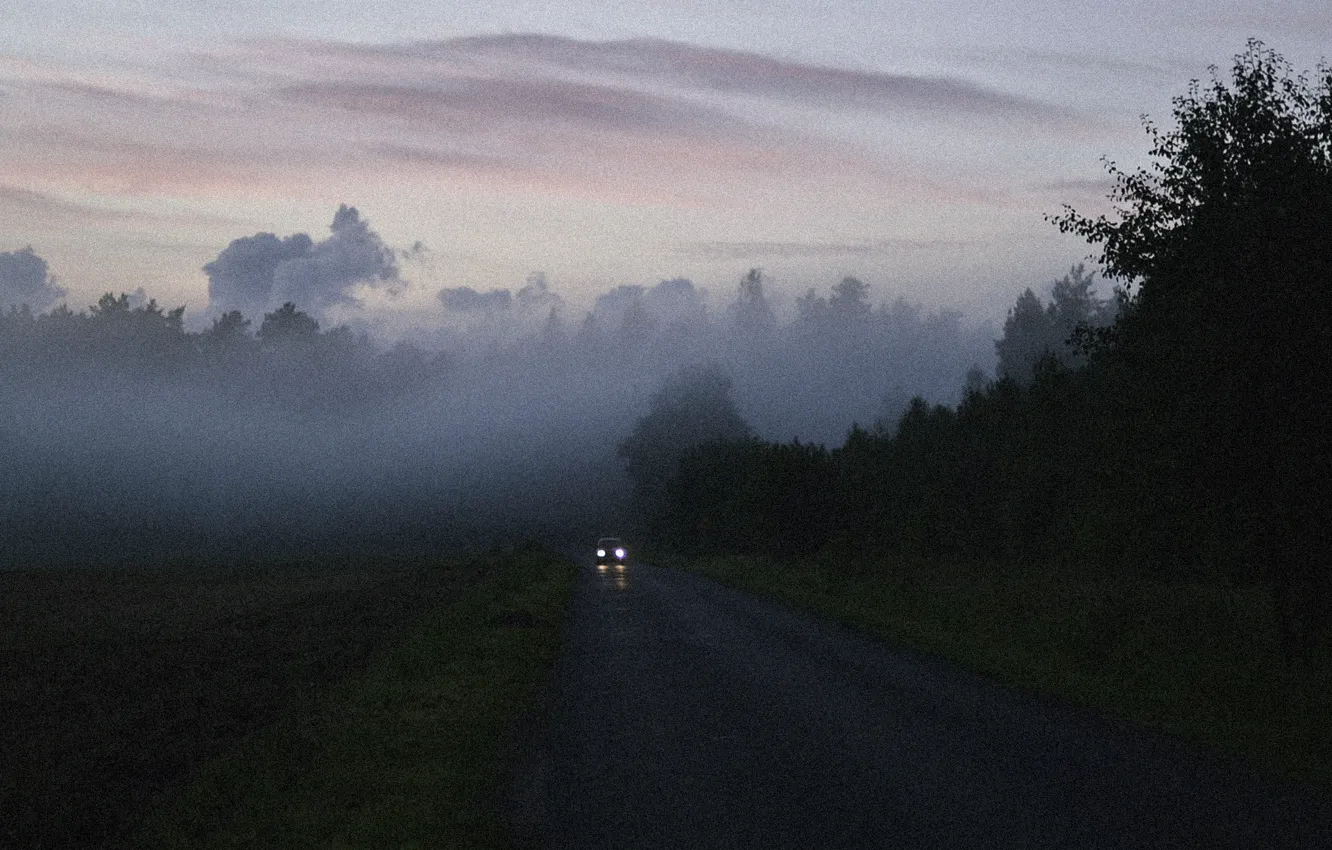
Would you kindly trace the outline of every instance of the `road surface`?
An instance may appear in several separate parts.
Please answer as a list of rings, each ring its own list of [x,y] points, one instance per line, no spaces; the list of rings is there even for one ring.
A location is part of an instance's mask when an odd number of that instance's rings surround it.
[[[547,696],[544,720],[531,733],[509,801],[518,830],[533,846],[555,848],[664,848],[1266,847],[1332,848],[1332,799],[1308,789],[1258,776],[1240,765],[1161,735],[1146,734],[1081,710],[1006,688],[982,677],[683,572],[631,563],[624,571],[584,569],[575,592],[566,645]]]

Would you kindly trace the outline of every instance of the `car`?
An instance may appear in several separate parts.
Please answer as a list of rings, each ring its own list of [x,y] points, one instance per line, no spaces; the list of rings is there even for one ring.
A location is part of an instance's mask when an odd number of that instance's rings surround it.
[[[616,537],[605,537],[597,539],[595,564],[599,567],[613,566],[624,566],[627,561],[627,549],[621,539]]]

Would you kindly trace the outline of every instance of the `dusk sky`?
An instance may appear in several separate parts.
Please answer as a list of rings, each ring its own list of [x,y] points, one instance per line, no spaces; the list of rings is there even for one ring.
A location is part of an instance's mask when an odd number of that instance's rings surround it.
[[[270,3],[256,0],[0,0],[0,252],[33,246],[77,311],[105,292],[138,290],[200,318],[209,312],[207,265],[235,239],[263,232],[325,240],[340,204],[352,205],[396,259],[397,279],[357,285],[323,315],[397,328],[443,322],[442,288],[517,289],[538,269],[565,300],[580,307],[614,286],[685,276],[724,303],[747,268],[762,266],[779,298],[855,275],[869,283],[874,301],[897,297],[998,320],[1023,287],[1047,284],[1090,251],[1043,220],[1066,202],[1085,212],[1102,211],[1109,185],[1100,157],[1131,167],[1147,162],[1141,114],[1169,126],[1171,98],[1259,38],[1303,71],[1332,54],[1332,7],[1324,0],[1257,2],[816,2],[812,0],[530,3],[375,0]]]

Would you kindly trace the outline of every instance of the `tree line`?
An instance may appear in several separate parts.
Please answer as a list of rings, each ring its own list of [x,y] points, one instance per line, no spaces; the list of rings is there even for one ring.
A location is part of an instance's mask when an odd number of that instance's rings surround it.
[[[876,413],[888,398],[953,396],[967,367],[987,355],[988,331],[964,326],[959,313],[929,311],[900,299],[872,305],[867,284],[847,277],[826,297],[810,291],[799,313],[781,322],[758,269],[746,273],[740,298],[715,310],[688,279],[617,288],[605,294],[580,322],[565,321],[561,300],[537,277],[513,298],[451,290],[468,320],[388,347],[347,326],[327,327],[293,301],[252,318],[231,309],[192,329],[182,308],[164,308],[144,294],[106,294],[82,311],[6,306],[0,316],[0,567],[37,563],[136,562],[267,554],[434,548],[529,535],[586,538],[618,524],[627,482],[616,466],[613,446],[629,431],[653,387],[682,364],[717,358],[746,386],[745,415],[768,434],[836,434],[843,420]],[[0,272],[17,264],[26,286],[6,290],[34,303],[50,303],[61,295],[43,260],[25,249],[0,256]]]
[[[35,313],[23,304],[0,313],[0,376],[9,379],[88,376],[115,376],[137,381],[175,382],[241,391],[257,400],[274,400],[304,406],[315,404],[353,406],[421,384],[442,367],[444,361],[407,343],[385,351],[344,325],[322,330],[316,320],[290,302],[264,315],[257,329],[238,311],[227,312],[212,320],[211,326],[197,333],[184,328],[184,307],[165,309],[152,300],[107,293],[86,311],[74,312],[65,303],[45,313]]]
[[[1290,659],[1307,658],[1317,640],[1332,630],[1332,376],[1325,363],[1332,339],[1332,71],[1323,66],[1314,79],[1294,74],[1283,59],[1256,42],[1234,61],[1232,77],[1194,85],[1174,102],[1174,129],[1149,128],[1152,166],[1127,173],[1111,165],[1115,214],[1089,218],[1068,207],[1051,221],[1099,248],[1098,265],[1120,286],[1113,301],[1089,302],[1086,269],[1073,268],[1048,307],[1026,292],[1009,314],[994,381],[973,375],[961,402],[950,407],[915,398],[895,423],[853,429],[839,447],[763,441],[737,427],[677,453],[678,464],[655,491],[654,531],[685,550],[801,557],[816,551],[887,551],[934,558],[1021,560],[1074,576],[1147,575],[1161,579],[1231,583],[1267,587],[1277,611],[1283,648]],[[1060,314],[1081,303],[1082,318],[1071,322]],[[1042,348],[1052,333],[1064,336],[1056,348]]]

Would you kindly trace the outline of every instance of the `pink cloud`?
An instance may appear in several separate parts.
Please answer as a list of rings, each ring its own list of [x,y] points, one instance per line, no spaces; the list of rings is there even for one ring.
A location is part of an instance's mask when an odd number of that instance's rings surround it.
[[[703,241],[684,243],[676,247],[680,252],[715,259],[742,261],[754,261],[766,259],[785,259],[854,257],[893,254],[903,252],[942,252],[954,251],[967,247],[970,243],[962,240],[940,239],[888,239],[881,240],[850,242],[801,241]]]
[[[718,96],[779,98],[799,109],[870,109],[892,114],[901,110],[1058,126],[1068,117],[1051,106],[961,81],[803,65],[753,54],[658,41],[586,42],[542,36],[496,36],[427,44],[378,47],[294,42],[243,45],[189,58],[191,84],[133,78],[121,81],[44,67],[39,75],[0,66],[0,80],[11,94],[0,99],[0,141],[8,155],[0,165],[0,181],[130,193],[286,195],[317,183],[325,191],[361,181],[456,183],[634,202],[689,204],[734,203],[739,196],[820,188],[866,199],[885,192],[976,200],[988,194],[956,179],[950,182],[893,161],[891,154],[824,134],[818,122],[759,123]]]
[[[0,215],[5,215],[15,222],[23,222],[29,225],[40,222],[71,226],[94,227],[115,226],[127,224],[145,227],[178,226],[182,225],[215,229],[231,229],[247,225],[241,219],[198,213],[161,213],[142,210],[103,207],[69,201],[45,193],[0,183]]]
[[[414,46],[406,51],[446,58],[477,57],[526,61],[591,72],[608,72],[669,80],[686,87],[791,100],[831,109],[865,109],[888,112],[909,111],[1013,119],[1054,126],[1066,126],[1078,118],[1067,109],[1034,98],[1008,93],[960,78],[841,68],[789,61],[750,52],[701,47],[678,42],[648,39],[597,42],[534,34],[471,37]]]

